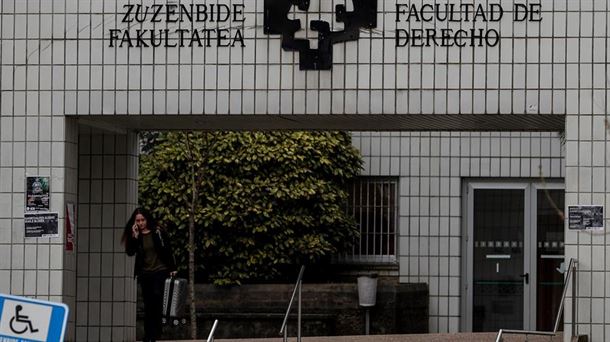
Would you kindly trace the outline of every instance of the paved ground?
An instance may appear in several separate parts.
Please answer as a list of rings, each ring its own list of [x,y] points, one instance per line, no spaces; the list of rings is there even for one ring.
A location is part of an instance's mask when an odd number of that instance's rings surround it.
[[[360,336],[319,337],[303,337],[303,342],[495,342],[496,333],[462,333],[458,334],[424,334],[402,335],[382,335]],[[513,335],[505,335],[504,342],[521,342],[525,341],[532,342],[563,342],[563,336],[561,333],[552,338],[543,336],[528,336],[527,341],[525,336]],[[282,342],[282,338],[274,338],[270,339],[220,339],[214,341],[218,342]],[[295,342],[297,337],[290,337],[288,342]]]

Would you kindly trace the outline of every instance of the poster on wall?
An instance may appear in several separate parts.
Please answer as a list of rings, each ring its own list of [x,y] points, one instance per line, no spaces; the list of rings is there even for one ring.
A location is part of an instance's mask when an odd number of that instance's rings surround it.
[[[74,252],[75,244],[75,235],[76,231],[75,216],[75,205],[71,202],[67,202],[66,205],[65,230],[65,250],[68,252]]]
[[[59,237],[58,224],[58,213],[49,212],[45,213],[27,213],[24,215],[25,237],[30,238]]]
[[[599,205],[574,205],[572,206],[568,206],[568,226],[570,230],[604,230],[604,221],[603,206]]]
[[[26,176],[26,195],[25,212],[48,211],[50,208],[50,184],[49,177],[41,176]]]

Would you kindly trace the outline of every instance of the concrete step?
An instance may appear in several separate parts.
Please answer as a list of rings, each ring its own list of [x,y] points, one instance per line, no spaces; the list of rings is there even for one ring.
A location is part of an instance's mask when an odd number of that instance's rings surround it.
[[[341,336],[325,337],[303,337],[303,342],[495,342],[497,333],[455,333],[453,334],[422,334],[400,335]],[[504,342],[563,342],[563,335],[560,331],[557,336],[552,337],[546,336],[531,336],[517,335],[503,335]],[[283,342],[282,338],[269,338],[267,339],[217,339],[216,342]],[[288,342],[295,342],[297,337],[290,337]]]

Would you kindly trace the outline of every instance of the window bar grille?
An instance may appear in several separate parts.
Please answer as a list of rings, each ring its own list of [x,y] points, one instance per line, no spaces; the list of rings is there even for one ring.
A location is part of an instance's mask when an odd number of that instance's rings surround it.
[[[390,199],[392,195],[391,186],[390,182],[389,181],[385,184],[387,187],[388,191],[388,195],[386,199],[387,201],[386,205],[387,211],[387,220],[386,218],[387,226],[387,236],[386,247],[386,251],[383,255],[390,255],[390,251],[391,251],[390,247],[391,235],[391,212],[390,208],[391,204]]]
[[[373,248],[373,255],[381,254],[382,250],[378,250],[380,237],[379,233],[381,228],[381,221],[380,221],[382,217],[379,212],[379,208],[380,208],[382,204],[383,189],[378,181],[375,185],[374,204],[374,210],[373,208],[374,216],[374,224],[373,239],[374,243]]]
[[[394,200],[394,211],[395,213],[393,218],[391,214],[389,214],[389,222],[391,222],[392,226],[391,235],[392,233],[391,239],[388,244],[389,244],[389,253],[387,254],[391,254],[395,255],[397,252],[396,243],[397,239],[396,234],[397,234],[396,227],[397,229],[398,209],[398,205],[397,190],[394,186],[393,191],[391,195]]]
[[[377,201],[377,196],[380,189],[379,188],[379,184],[375,181],[373,184],[373,231],[372,235],[373,245],[373,254],[371,255],[377,255]]]
[[[358,215],[359,214],[357,210],[357,203],[356,192],[359,191],[357,187],[357,184],[354,180],[353,185],[353,189],[352,187],[353,192],[352,192],[347,195],[352,197],[352,213],[354,220],[355,220],[358,231],[360,231],[360,221]],[[352,248],[352,253],[351,258],[353,259],[357,253],[356,247],[358,249],[361,242],[361,237],[359,234],[358,239],[358,244],[354,243],[353,247]]]
[[[396,236],[398,223],[398,180],[385,177],[367,177],[354,182],[349,186],[351,199],[347,203],[347,212],[352,214],[356,220],[361,234],[352,248],[352,252],[344,255],[341,259],[350,262],[396,262],[397,240]]]
[[[366,210],[366,220],[367,224],[365,225],[366,227],[365,249],[363,253],[361,250],[361,256],[366,255],[368,254],[369,246],[369,239],[370,241],[369,231],[370,213],[369,207],[370,199],[370,182],[366,182],[366,190],[367,188],[366,195],[366,204],[367,204],[365,208]]]
[[[399,212],[399,208],[398,203],[399,203],[398,190],[398,185],[397,183],[394,189],[394,196],[393,194],[394,202],[394,207],[395,213],[393,219],[394,224],[393,227],[394,232],[393,233],[394,235],[392,239],[392,246],[393,250],[390,252],[394,255],[398,255],[398,237],[396,236],[398,229]]]
[[[363,241],[363,230],[362,232],[363,224],[363,220],[362,201],[363,185],[362,183],[358,183],[359,193],[358,204],[359,218],[359,222],[360,242],[358,246],[358,257],[359,259],[361,255],[363,255],[362,249]]]
[[[391,238],[391,225],[390,206],[391,204],[390,197],[392,193],[391,188],[389,181],[386,181],[384,184],[386,191],[387,195],[383,198],[387,205],[383,208],[387,210],[386,211],[384,217],[384,222],[386,226],[386,233],[385,250],[384,255],[390,255],[390,250],[389,245]]]

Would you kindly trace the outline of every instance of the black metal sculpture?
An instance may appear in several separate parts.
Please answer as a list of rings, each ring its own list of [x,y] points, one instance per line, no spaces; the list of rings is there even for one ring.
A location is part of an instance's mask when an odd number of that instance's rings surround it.
[[[281,46],[286,51],[299,51],[299,64],[301,70],[328,70],[332,69],[333,51],[333,45],[340,42],[353,41],[359,39],[361,28],[371,29],[377,26],[377,0],[352,0],[354,11],[348,12],[344,5],[337,5],[335,9],[336,21],[344,23],[344,29],[340,31],[331,31],[329,22],[316,20],[310,21],[310,28],[318,33],[318,49],[311,49],[309,39],[295,39],[295,35],[302,27],[299,19],[288,19],[288,15],[293,6],[297,6],[300,10],[307,11],[311,0],[265,0],[264,7],[264,34],[281,34]]]

